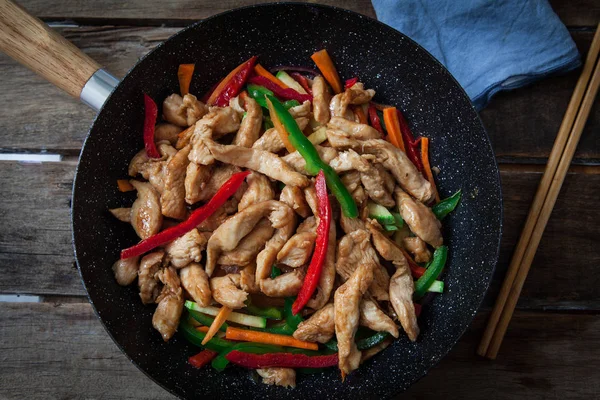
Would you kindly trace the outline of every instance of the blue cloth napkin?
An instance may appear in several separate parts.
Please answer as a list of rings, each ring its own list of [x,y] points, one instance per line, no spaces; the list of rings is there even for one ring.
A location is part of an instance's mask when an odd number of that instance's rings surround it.
[[[372,0],[378,19],[410,37],[426,49],[444,65],[464,88],[477,110],[484,108],[495,93],[523,86],[550,75],[563,73],[579,66],[581,62],[579,53],[568,31],[546,0]]]

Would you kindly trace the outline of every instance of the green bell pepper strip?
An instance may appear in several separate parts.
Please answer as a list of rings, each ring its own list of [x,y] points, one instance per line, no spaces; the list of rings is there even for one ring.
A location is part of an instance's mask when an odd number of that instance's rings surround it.
[[[443,220],[446,216],[456,208],[461,198],[461,190],[459,190],[451,196],[441,201],[437,204],[432,207],[433,212],[439,220]]]
[[[265,328],[255,329],[264,332],[266,332],[286,335],[290,336],[293,335],[299,324],[303,319],[300,314],[293,315],[292,308],[295,298],[289,297],[285,299],[284,311],[284,315],[285,321],[275,324]]]
[[[226,355],[231,351],[236,350],[248,353],[261,354],[277,352],[283,352],[284,348],[280,346],[258,343],[247,342],[243,343],[238,343],[234,345],[230,348],[222,352],[214,359],[213,359],[211,364],[214,369],[220,372],[224,370],[229,363],[229,360],[226,359]]]
[[[286,130],[288,135],[288,139],[291,144],[302,156],[305,159],[307,172],[311,175],[317,175],[321,169],[323,170],[327,183],[327,185],[338,201],[345,216],[351,218],[356,218],[358,215],[358,210],[354,200],[331,166],[322,161],[315,147],[302,132],[294,119],[279,100],[272,95],[267,94],[266,97],[271,104],[275,115],[271,115],[271,118],[277,118]]]
[[[207,334],[204,332],[197,331],[187,318],[183,318],[180,322],[178,331],[191,343],[196,346],[204,348],[221,353],[222,352],[230,348],[235,344],[233,342],[215,337],[209,340],[206,344],[202,345],[202,341]]]
[[[391,335],[386,332],[377,332],[371,336],[360,339],[356,343],[358,350],[365,350],[379,344]],[[327,349],[334,352],[338,351],[337,341],[334,339],[332,339],[323,345],[327,348]]]
[[[263,123],[265,131],[274,127],[273,123],[270,117],[265,115],[263,117]]]
[[[421,298],[427,291],[436,279],[437,280],[444,268],[447,259],[448,251],[448,247],[444,245],[436,249],[434,253],[433,258],[429,265],[423,274],[415,283],[415,288],[413,297],[417,299]]]
[[[252,84],[248,84],[247,87],[248,94],[263,108],[267,108],[267,104],[264,96],[268,94],[273,95],[273,92],[261,86]]]
[[[275,307],[268,307],[262,308],[254,305],[251,301],[249,297],[246,302],[246,310],[251,314],[260,316],[276,320],[280,320],[283,318],[282,311]]]
[[[210,327],[214,321],[214,318],[196,311],[188,309],[189,315],[195,320],[201,324],[205,326]],[[229,325],[225,322],[224,322],[219,329],[220,330],[224,332],[225,332],[228,326]]]
[[[270,279],[274,279],[282,274],[281,269],[273,265],[272,268],[270,277],[272,278]]]
[[[299,104],[301,103],[296,100],[288,100],[284,102],[283,105],[286,109],[287,110],[288,110],[293,107],[301,105]]]

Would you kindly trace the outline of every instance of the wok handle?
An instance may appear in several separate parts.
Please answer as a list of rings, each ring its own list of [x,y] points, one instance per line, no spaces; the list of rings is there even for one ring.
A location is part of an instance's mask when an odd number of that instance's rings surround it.
[[[24,9],[10,0],[0,0],[0,49],[13,58],[72,96],[79,99],[88,80],[99,70],[103,72],[98,64],[76,47],[37,18],[31,15]]]

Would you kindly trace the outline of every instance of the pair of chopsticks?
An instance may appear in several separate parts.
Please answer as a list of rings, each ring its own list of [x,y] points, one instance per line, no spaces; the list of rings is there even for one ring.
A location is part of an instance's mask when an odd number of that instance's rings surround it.
[[[477,352],[481,356],[495,360],[504,337],[540,241],[573,157],[600,85],[600,25],[599,23],[580,77],[577,83],[559,130],[544,173],[538,188],[523,230],[495,305]]]

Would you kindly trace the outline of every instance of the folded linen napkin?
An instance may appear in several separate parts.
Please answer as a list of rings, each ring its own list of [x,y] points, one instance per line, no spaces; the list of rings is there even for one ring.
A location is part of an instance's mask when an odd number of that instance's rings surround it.
[[[563,73],[579,66],[581,62],[579,53],[568,31],[546,0],[372,0],[378,19],[413,39],[444,64],[466,91],[478,111],[484,108],[492,96],[499,91],[518,88],[550,75]]]

